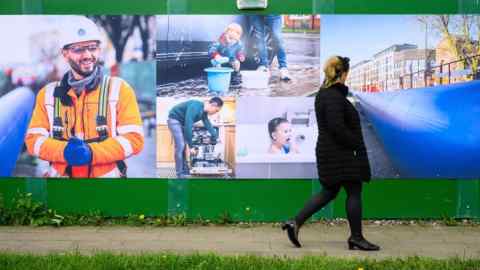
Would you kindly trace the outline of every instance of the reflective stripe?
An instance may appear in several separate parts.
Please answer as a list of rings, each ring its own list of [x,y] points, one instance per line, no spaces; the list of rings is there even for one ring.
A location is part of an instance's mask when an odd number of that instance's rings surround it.
[[[107,116],[107,107],[108,97],[107,95],[109,90],[110,84],[110,77],[106,75],[104,75],[101,83],[99,96],[98,109],[97,115],[105,117]]]
[[[84,133],[77,133],[79,134],[75,134],[75,138],[76,137],[83,140],[84,138]]]
[[[62,175],[52,166],[50,166],[48,171],[47,172],[46,177],[62,177]]]
[[[134,132],[132,133],[137,133],[143,136],[144,136],[144,134],[143,127],[138,125],[123,125],[125,126],[120,126],[117,128],[118,134],[123,135],[127,133]]]
[[[39,157],[40,155],[40,153],[41,147],[47,138],[48,137],[38,137],[38,138],[35,143],[34,146],[33,152],[35,156]]]
[[[111,131],[112,137],[115,137],[117,135],[116,126],[116,106],[117,102],[109,102],[110,110],[111,127]]]
[[[131,144],[129,140],[124,137],[120,136],[114,137],[115,141],[116,139],[118,143],[119,142],[122,147],[124,151],[125,159],[133,154],[133,149]]]
[[[57,84],[57,82],[53,82],[53,83],[48,84],[45,89],[45,99],[44,101],[47,112],[49,123],[49,133],[52,137],[53,135],[53,129],[54,109],[54,90]]]
[[[103,175],[97,177],[100,178],[119,178],[120,176],[120,170],[119,172],[118,168],[114,168],[113,170]]]
[[[54,97],[54,119],[62,117],[61,116],[61,111],[60,113],[61,107],[61,101],[60,97]]]
[[[114,77],[109,78],[111,82],[109,98],[110,113],[111,127],[110,126],[111,130],[112,137],[116,137],[117,133],[116,120],[117,110],[116,108],[119,98],[122,80],[120,78]]]
[[[27,134],[39,134],[44,136],[47,137],[49,136],[49,133],[47,129],[43,128],[31,128],[27,130]]]

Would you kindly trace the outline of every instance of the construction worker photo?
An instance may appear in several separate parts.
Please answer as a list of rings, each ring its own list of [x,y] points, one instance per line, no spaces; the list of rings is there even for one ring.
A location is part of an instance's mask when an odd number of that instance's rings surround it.
[[[60,31],[60,44],[61,56],[70,68],[63,76],[60,81],[51,82],[46,85],[38,92],[32,116],[25,140],[28,153],[40,159],[48,162],[50,166],[43,176],[48,177],[95,178],[101,177],[112,178],[127,177],[126,159],[141,152],[144,146],[143,126],[136,95],[133,88],[122,78],[107,75],[100,63],[102,36],[96,24],[88,18],[80,16],[66,20]]]

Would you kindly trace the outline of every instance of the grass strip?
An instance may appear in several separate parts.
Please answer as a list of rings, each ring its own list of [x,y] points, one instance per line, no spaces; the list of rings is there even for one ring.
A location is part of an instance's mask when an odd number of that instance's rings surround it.
[[[149,254],[131,255],[107,253],[99,253],[92,255],[83,255],[76,253],[41,255],[26,255],[2,252],[0,256],[0,269],[8,270],[39,269],[117,269],[184,269],[247,270],[293,270],[297,269],[328,270],[346,269],[359,270],[383,270],[387,269],[406,270],[414,269],[421,270],[437,269],[448,270],[480,270],[480,260],[456,258],[442,260],[419,257],[411,257],[403,259],[384,259],[378,260],[374,259],[336,258],[324,256],[310,256],[299,258],[275,257],[243,256],[220,256],[213,254],[176,255],[172,254]]]

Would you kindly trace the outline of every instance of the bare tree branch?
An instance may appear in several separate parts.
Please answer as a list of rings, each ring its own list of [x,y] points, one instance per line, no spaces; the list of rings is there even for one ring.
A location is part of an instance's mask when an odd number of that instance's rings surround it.
[[[138,16],[119,16],[103,15],[99,16],[95,15],[96,16],[88,16],[98,23],[104,28],[108,35],[115,49],[115,58],[117,63],[122,62],[124,50],[127,43],[129,39],[132,35],[134,31],[137,24]]]
[[[147,60],[149,58],[150,54],[149,41],[150,43],[150,36],[149,21],[152,16],[141,16],[141,17],[138,21],[138,28],[139,28],[142,41],[143,60]]]

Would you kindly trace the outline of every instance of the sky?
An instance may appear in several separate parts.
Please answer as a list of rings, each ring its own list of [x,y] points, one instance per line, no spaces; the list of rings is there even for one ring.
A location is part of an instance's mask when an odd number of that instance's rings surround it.
[[[330,55],[341,55],[350,57],[352,65],[364,60],[369,59],[376,53],[395,44],[410,43],[418,45],[422,50],[425,45],[425,27],[417,21],[415,15],[321,15],[321,60],[322,64]],[[59,16],[0,16],[0,36],[4,37],[0,45],[0,63],[19,62],[28,62],[31,57],[28,44],[28,37],[34,32],[44,31],[55,24]],[[428,44],[430,48],[434,47],[440,38],[429,28],[428,35]]]
[[[59,32],[65,20],[69,19],[70,15],[0,15],[0,35],[2,38],[2,42],[0,42],[0,68],[14,65],[20,65],[31,64],[37,59],[42,48],[45,44],[31,44],[30,36],[40,33],[50,33]],[[107,64],[115,61],[115,53],[112,49],[102,55]],[[128,50],[134,45],[131,41],[127,46]]]
[[[419,49],[425,49],[425,26],[416,20],[416,16],[408,15],[323,15],[321,18],[321,62],[324,63],[329,56],[335,55],[346,56],[351,59],[351,66],[363,60],[371,59],[373,55],[395,44],[399,44],[408,43],[417,45]],[[433,48],[439,42],[439,37],[432,29],[428,29],[427,39],[429,48]]]
[[[30,22],[28,21],[26,17],[16,16],[0,16],[0,36],[4,37],[2,42],[0,42],[0,63],[18,62],[22,62],[28,59],[29,55],[28,48],[29,50],[28,40],[31,30]]]
[[[58,17],[59,16],[28,15],[29,16],[21,15],[9,15],[5,16],[0,16],[0,36],[3,37],[0,43],[0,63],[27,63],[31,60],[29,38],[33,34],[39,32],[48,30],[53,28]]]

